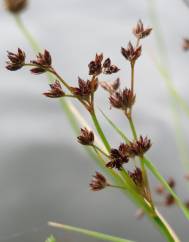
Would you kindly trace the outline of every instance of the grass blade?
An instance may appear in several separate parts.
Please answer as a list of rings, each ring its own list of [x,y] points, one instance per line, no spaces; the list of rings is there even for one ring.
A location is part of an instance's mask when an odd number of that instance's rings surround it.
[[[56,241],[53,235],[52,235],[48,238],[47,238],[45,242],[56,242]]]
[[[129,140],[122,130],[106,115],[101,109],[99,109],[102,114],[107,121],[113,128],[125,141],[127,144],[129,141]]]
[[[102,233],[81,228],[75,227],[68,225],[61,224],[52,222],[49,222],[48,225],[52,227],[63,229],[69,231],[75,232],[92,237],[102,240],[106,241],[119,242],[133,242],[135,241],[127,240],[122,238],[109,235]],[[50,240],[49,242],[51,242]]]
[[[189,220],[189,209],[185,206],[181,200],[177,195],[171,188],[168,184],[166,180],[163,177],[158,171],[156,167],[152,164],[153,163],[146,158],[143,158],[143,161],[148,168],[153,174],[161,183],[174,198],[178,205],[180,207],[184,214],[187,219]]]

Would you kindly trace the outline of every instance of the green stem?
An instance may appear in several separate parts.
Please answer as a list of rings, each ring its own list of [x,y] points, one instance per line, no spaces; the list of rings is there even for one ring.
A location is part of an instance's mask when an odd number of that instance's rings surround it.
[[[133,242],[135,241],[128,240],[118,237],[113,236],[98,232],[85,229],[68,225],[52,222],[48,222],[48,224],[49,226],[57,228],[62,229],[69,231],[75,232],[92,237],[96,238],[97,239],[108,241],[117,242]]]
[[[105,156],[105,157],[109,158],[111,157],[100,148],[97,146],[93,144],[92,147],[97,150]]]
[[[32,48],[35,53],[40,52],[42,50],[38,44],[28,30],[23,23],[21,19],[19,14],[15,14],[17,15],[13,15],[13,16],[18,27],[21,31],[25,37],[26,39],[30,44]]]
[[[97,118],[96,115],[95,111],[94,111],[90,113],[94,124],[99,135],[105,147],[109,154],[111,148],[108,141],[107,140],[105,136],[103,131],[102,130]]]

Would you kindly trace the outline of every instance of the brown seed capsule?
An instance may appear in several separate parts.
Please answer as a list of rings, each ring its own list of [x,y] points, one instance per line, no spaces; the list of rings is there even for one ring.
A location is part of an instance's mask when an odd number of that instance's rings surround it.
[[[167,182],[171,188],[174,188],[176,184],[174,179],[172,177],[169,177],[168,181],[167,179]]]
[[[152,29],[153,28],[146,28],[145,30],[143,24],[141,20],[139,20],[136,26],[133,30],[133,33],[137,39],[141,39],[146,37],[151,33]]]
[[[45,72],[51,67],[52,61],[50,53],[46,50],[45,50],[43,54],[41,53],[40,52],[37,56],[37,59],[32,61],[31,60],[31,64],[33,64],[37,66],[33,68],[32,67],[31,72],[34,74],[41,74]]]
[[[165,202],[164,200],[165,206],[173,206],[171,205],[175,204],[175,200],[173,196],[170,194],[168,194],[165,198]]]
[[[89,96],[94,92],[97,90],[98,86],[98,79],[96,78],[90,81],[90,80],[85,81],[79,77],[78,78],[78,86],[80,87],[72,87],[72,91],[74,95],[79,96],[84,99],[87,100],[88,100]]]
[[[104,90],[108,91],[111,95],[116,92],[120,85],[120,80],[118,77],[117,79],[112,82],[113,83],[108,83],[104,81],[102,81],[101,80],[100,85]]]
[[[183,50],[187,51],[188,49],[189,51],[189,39],[185,38],[183,41]]]
[[[140,56],[142,51],[142,47],[140,46],[139,46],[135,48],[133,46],[131,43],[130,41],[127,47],[128,48],[123,48],[122,46],[121,51],[122,55],[129,61],[131,62],[129,63],[134,63]]]
[[[83,128],[82,130],[81,128],[81,132],[80,136],[77,137],[78,142],[83,145],[92,145],[94,141],[94,136],[93,132],[88,130],[87,128]]]
[[[136,97],[131,90],[126,88],[122,91],[116,92],[112,94],[109,98],[111,106],[113,106],[115,108],[122,109],[127,112],[127,110],[131,108],[134,105]]]
[[[48,92],[42,93],[46,96],[52,98],[59,98],[65,96],[65,95],[64,91],[63,91],[59,81],[56,80],[54,83],[49,85],[51,89],[52,90],[49,90]]]
[[[93,75],[96,76],[102,73],[102,66],[103,54],[101,53],[102,54],[97,55],[99,54],[96,54],[95,60],[90,62],[88,66],[89,68],[89,75]]]
[[[136,167],[134,171],[132,172],[129,171],[129,175],[133,181],[136,185],[141,187],[143,184],[143,179],[142,172],[140,168]]]
[[[147,137],[143,138],[141,135],[138,140],[133,142],[130,142],[127,147],[127,150],[129,157],[142,156],[148,151],[151,146],[151,141]]]
[[[163,194],[165,190],[164,191],[164,186],[161,184],[159,184],[155,189],[156,193],[161,194]]]
[[[92,191],[98,191],[103,189],[107,187],[108,186],[110,185],[108,184],[106,179],[101,173],[97,172],[96,173],[93,177],[92,182],[91,180],[90,186]]]
[[[24,51],[23,51],[19,48],[18,47],[18,52],[16,54],[8,51],[8,58],[10,60],[6,62],[7,64],[6,68],[11,71],[15,71],[22,68],[24,66],[25,62],[25,55]]]
[[[129,161],[127,154],[127,145],[126,145],[122,143],[119,147],[118,149],[111,149],[110,152],[110,160],[106,165],[106,167],[111,168],[115,168],[119,170],[121,169],[124,163],[128,163]]]
[[[103,73],[106,74],[112,74],[118,72],[120,69],[116,66],[111,64],[111,62],[110,58],[108,58],[104,61],[103,66]]]
[[[14,14],[17,14],[24,10],[26,8],[28,1],[26,0],[4,0],[5,6],[5,8],[9,11]]]

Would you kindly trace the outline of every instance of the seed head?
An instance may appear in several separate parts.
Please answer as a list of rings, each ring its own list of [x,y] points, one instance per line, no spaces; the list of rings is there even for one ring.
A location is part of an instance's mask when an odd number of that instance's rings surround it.
[[[100,82],[100,86],[105,90],[109,92],[111,94],[115,93],[118,89],[120,85],[120,80],[118,77],[117,79],[112,82],[113,83],[108,83],[104,81],[102,81]]]
[[[133,28],[133,33],[137,39],[141,39],[146,37],[151,33],[152,29],[153,28],[146,28],[145,30],[143,24],[141,20],[139,20],[136,26],[136,27]]]
[[[143,138],[141,135],[138,140],[133,142],[132,143],[131,141],[127,147],[127,151],[129,155],[129,157],[142,156],[148,151],[151,146],[151,141],[147,137]]]
[[[118,149],[111,149],[110,152],[110,160],[106,165],[106,167],[111,168],[115,168],[119,170],[121,169],[124,163],[128,163],[129,159],[127,155],[127,145],[126,145],[122,143],[119,147]]]
[[[31,64],[33,64],[37,66],[33,68],[32,67],[31,72],[34,74],[41,74],[45,72],[51,67],[52,61],[50,53],[46,50],[45,50],[43,54],[41,53],[40,52],[37,56],[37,59],[32,61],[31,60]]]
[[[101,173],[97,172],[96,173],[93,177],[92,182],[91,180],[90,186],[92,191],[98,191],[103,189],[107,187],[109,184],[108,184],[106,179]]]
[[[129,172],[129,175],[133,181],[137,186],[142,186],[143,184],[143,179],[142,172],[140,168],[136,167],[134,171],[133,172]]]
[[[136,97],[131,90],[126,88],[122,91],[116,92],[112,94],[109,98],[111,106],[113,106],[115,108],[122,109],[127,112],[127,110],[131,108],[134,105]]]
[[[79,96],[84,99],[87,100],[88,100],[89,96],[94,92],[97,90],[98,86],[98,79],[96,78],[91,80],[91,81],[89,80],[85,81],[79,77],[78,78],[78,86],[80,87],[72,87],[72,93],[73,91],[74,95]]]
[[[10,60],[5,63],[7,64],[6,68],[11,71],[15,71],[22,68],[24,66],[25,62],[25,55],[24,51],[23,51],[19,48],[18,47],[18,51],[17,53],[13,53],[8,51],[8,59]]]
[[[167,181],[167,182],[172,189],[175,188],[176,182],[175,184],[175,180],[171,177],[169,177]]]
[[[189,39],[187,38],[186,37],[183,41],[183,50],[188,51],[189,49]]]
[[[102,54],[97,55],[99,54],[96,54],[95,60],[91,61],[88,66],[89,68],[89,75],[94,75],[96,76],[102,73],[102,66],[103,54],[101,53]]]
[[[101,53],[100,55],[96,54],[95,60],[91,61],[88,66],[89,68],[89,75],[93,75],[96,76],[102,73],[105,74],[111,74],[115,73],[119,71],[119,69],[116,65],[112,65],[111,62],[110,58],[107,58],[102,64],[103,58],[103,54]]]
[[[85,128],[81,129],[80,137],[79,135],[77,138],[78,142],[83,145],[92,145],[94,141],[94,134],[93,132],[88,130],[87,128]]]
[[[26,0],[4,0],[5,6],[6,9],[10,12],[14,14],[17,14],[24,10],[26,8],[28,1]]]
[[[142,47],[140,46],[134,48],[132,44],[130,43],[132,42],[129,42],[127,48],[123,48],[122,46],[121,51],[122,54],[126,59],[127,60],[131,63],[134,63],[140,56],[142,51]]]
[[[64,91],[63,91],[59,81],[56,80],[54,83],[49,85],[51,89],[52,90],[49,90],[48,92],[42,93],[46,96],[52,98],[59,98],[65,96],[65,95]]]
[[[111,74],[116,73],[120,70],[116,65],[112,65],[111,62],[110,58],[108,58],[104,61],[103,66],[103,73],[106,74]]]
[[[171,195],[173,194],[169,194],[165,197],[165,201],[164,202],[166,206],[173,206],[171,205],[175,204],[175,200],[173,196]]]

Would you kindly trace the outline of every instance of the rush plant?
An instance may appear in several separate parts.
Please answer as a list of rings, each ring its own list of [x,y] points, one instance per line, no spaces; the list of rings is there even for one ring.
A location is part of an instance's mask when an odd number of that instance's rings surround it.
[[[16,53],[8,51],[8,60],[5,67],[10,71],[16,71],[25,68],[29,68],[31,73],[36,75],[49,74],[51,81],[49,85],[49,90],[44,91],[43,95],[48,98],[64,100],[65,99],[71,99],[80,103],[91,118],[91,122],[94,124],[95,130],[91,130],[89,126],[85,121],[79,122],[81,118],[70,103],[66,103],[64,106],[68,116],[71,120],[77,134],[78,143],[86,147],[92,158],[96,160],[99,167],[102,168],[103,174],[97,171],[93,176],[90,185],[91,190],[96,192],[105,189],[118,189],[126,195],[126,197],[132,200],[140,210],[140,215],[145,214],[151,222],[155,224],[167,241],[174,242],[181,241],[167,222],[159,212],[157,208],[159,204],[154,201],[147,172],[151,172],[160,184],[155,191],[162,196],[161,206],[170,206],[174,204],[180,208],[188,221],[189,218],[188,202],[183,202],[174,191],[175,183],[174,179],[165,180],[153,164],[154,163],[147,158],[146,154],[153,144],[149,138],[140,134],[136,128],[133,118],[134,106],[137,101],[137,95],[135,89],[135,73],[138,59],[142,56],[142,40],[150,36],[152,29],[144,26],[140,19],[132,31],[136,41],[132,44],[129,40],[127,47],[121,47],[121,52],[124,61],[130,62],[130,83],[128,87],[120,88],[120,83],[125,84],[117,76],[113,82],[102,81],[102,75],[117,75],[120,70],[118,66],[113,63],[111,59],[106,57],[101,53],[97,53],[88,65],[88,79],[78,78],[77,82],[74,86],[70,85],[69,81],[66,81],[53,64],[53,59],[48,50],[41,50],[25,29],[17,15],[15,17],[19,26],[35,50],[39,52],[34,59],[27,61],[25,52],[19,48]],[[117,132],[120,136],[120,145],[117,147],[112,147],[111,141],[106,136],[97,115],[97,107],[96,92],[105,91],[111,107],[116,109],[124,116],[131,131],[132,136],[128,137],[101,109],[102,114],[111,128],[111,132]],[[103,240],[110,241],[125,242],[129,240],[67,225],[49,222],[49,226],[57,227],[91,236]],[[6,7],[12,12],[18,14],[18,9],[14,5],[15,10],[8,5],[9,0]],[[78,123],[83,123],[79,134],[78,130]],[[50,237],[47,241],[55,241],[54,237]],[[20,7],[22,10],[23,6],[21,3]],[[127,167],[130,162],[130,168]]]

